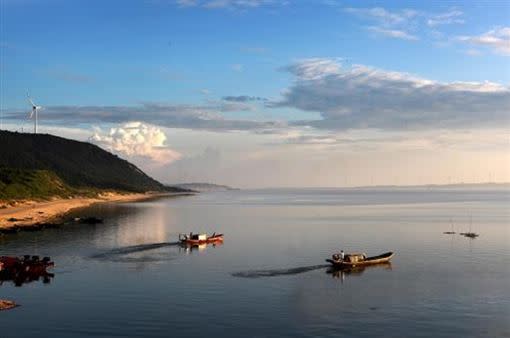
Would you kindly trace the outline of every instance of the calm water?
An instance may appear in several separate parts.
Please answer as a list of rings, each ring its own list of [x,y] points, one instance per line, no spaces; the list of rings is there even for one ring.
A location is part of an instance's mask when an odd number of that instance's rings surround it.
[[[64,228],[35,233],[23,233],[1,239],[0,254],[35,254],[51,256],[57,265],[51,283],[33,282],[16,288],[11,281],[0,285],[0,297],[17,301],[22,306],[10,311],[0,312],[0,337],[204,337],[433,337],[510,337],[510,193],[506,191],[446,190],[356,190],[322,189],[283,190],[268,190],[222,192],[128,204],[97,206],[77,214],[104,217],[106,223],[98,225],[71,225]],[[332,252],[340,249],[378,254],[388,251],[396,251],[392,265],[370,268],[352,273],[332,274],[322,265]],[[225,232],[225,245],[190,251],[174,245],[178,233],[192,231]],[[473,240],[457,235],[444,235],[451,229],[450,218],[457,232],[468,231],[472,214],[472,230],[481,234]]]

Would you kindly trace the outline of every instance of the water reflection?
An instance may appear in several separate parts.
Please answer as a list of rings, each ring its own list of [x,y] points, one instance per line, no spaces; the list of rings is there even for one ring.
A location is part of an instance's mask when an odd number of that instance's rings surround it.
[[[12,269],[10,270],[6,270],[0,271],[0,286],[11,282],[17,287],[21,287],[25,284],[33,282],[42,281],[43,284],[49,284],[54,277],[54,273],[50,273],[45,270],[38,269],[26,271],[27,270],[20,270]]]
[[[392,266],[391,262],[387,262],[383,263],[363,266],[349,267],[331,267],[325,272],[330,275],[334,278],[339,278],[343,284],[346,276],[360,276],[367,269],[378,268],[382,268],[388,270],[392,270]]]
[[[180,243],[179,250],[179,251],[187,254],[191,253],[195,251],[201,252],[206,250],[208,246],[210,246],[214,248],[217,247],[221,246],[224,244],[222,242],[219,242],[215,243],[209,243],[196,244]]]
[[[316,265],[297,267],[293,268],[281,269],[259,270],[252,270],[233,273],[232,272],[232,276],[236,277],[249,278],[272,277],[290,275],[294,275],[328,267],[329,265],[324,264],[320,265]]]
[[[200,252],[205,250],[209,246],[216,247],[224,244],[219,242],[210,244],[204,243],[199,245],[195,244],[192,245],[179,242],[162,242],[160,243],[154,243],[135,245],[116,248],[90,256],[91,259],[115,262],[138,263],[143,263],[156,262],[164,260],[169,260],[177,258],[176,251],[172,252],[166,251],[165,252],[157,251],[159,249],[177,247],[179,253],[191,254],[194,250]],[[148,254],[144,253],[148,251],[155,251]]]
[[[108,243],[103,236],[98,237],[96,240],[99,245],[120,246],[140,245],[146,243],[154,243],[163,242],[168,239],[168,221],[164,206],[157,202],[152,202],[152,208],[143,208],[144,205],[149,205],[149,203],[132,205],[110,206],[113,212],[112,216],[116,217],[115,211],[124,213],[120,219],[121,222],[119,226],[115,228],[115,235],[110,237],[110,243]],[[149,218],[151,223],[146,223]]]

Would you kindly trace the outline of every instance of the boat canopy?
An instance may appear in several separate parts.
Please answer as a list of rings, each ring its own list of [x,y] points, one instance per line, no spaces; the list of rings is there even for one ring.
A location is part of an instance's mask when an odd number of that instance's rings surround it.
[[[205,240],[203,241],[207,240],[207,235],[205,234],[193,234],[191,237],[192,240],[198,240],[200,241]]]

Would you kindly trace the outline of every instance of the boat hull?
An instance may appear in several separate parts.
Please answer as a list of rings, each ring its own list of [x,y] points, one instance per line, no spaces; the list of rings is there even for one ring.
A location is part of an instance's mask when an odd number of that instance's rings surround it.
[[[349,262],[340,260],[326,259],[326,261],[330,263],[335,267],[343,268],[363,266],[372,265],[390,262],[391,258],[394,256],[394,252],[388,252],[378,256],[369,257],[362,261],[354,262]]]
[[[181,243],[187,245],[195,245],[208,244],[212,244],[216,243],[223,242],[223,235],[217,235],[215,236],[211,236],[204,240],[203,240],[181,239]]]
[[[44,269],[55,266],[54,264],[48,257],[40,261],[38,257],[36,258],[28,258],[30,257],[23,258],[12,256],[0,256],[0,270],[23,269],[23,270]]]

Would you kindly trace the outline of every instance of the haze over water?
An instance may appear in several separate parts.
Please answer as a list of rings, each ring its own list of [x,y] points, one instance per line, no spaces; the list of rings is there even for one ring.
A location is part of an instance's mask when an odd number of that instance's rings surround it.
[[[14,299],[21,307],[0,314],[1,337],[167,337],[171,336],[256,337],[510,337],[510,296],[507,289],[510,276],[510,194],[508,190],[456,189],[417,189],[271,189],[207,193],[189,197],[169,198],[140,203],[99,205],[76,214],[104,217],[106,223],[95,225],[70,225],[63,228],[34,233],[22,233],[2,238],[2,255],[38,254],[51,256],[56,265],[51,283],[34,282],[18,287],[7,281],[0,286],[0,298]],[[390,266],[379,266],[344,274],[331,274],[323,265],[326,258],[339,249],[376,255],[388,251],[396,252]],[[190,251],[175,245],[178,233],[191,231],[223,232],[226,242],[220,246]],[[442,234],[451,230],[451,219],[456,232],[469,231],[471,216],[472,230],[481,236],[473,240],[457,235]]]

